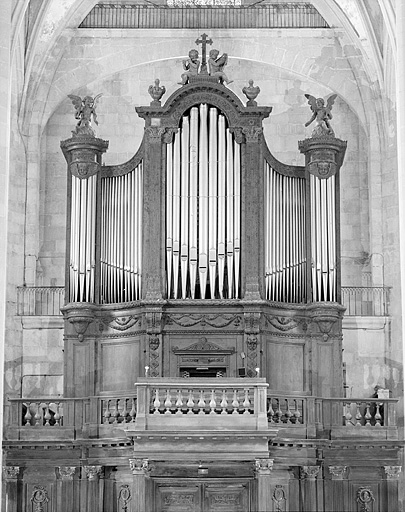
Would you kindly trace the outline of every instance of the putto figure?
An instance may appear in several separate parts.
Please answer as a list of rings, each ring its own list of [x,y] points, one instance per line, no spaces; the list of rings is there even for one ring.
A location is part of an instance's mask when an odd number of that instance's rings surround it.
[[[327,99],[327,103],[325,107],[325,100],[322,98],[316,98],[309,94],[305,94],[305,98],[306,97],[313,113],[311,118],[305,125],[306,127],[310,125],[316,119],[316,126],[312,133],[312,137],[335,136],[333,129],[331,128],[330,121],[332,118],[331,110],[337,96],[337,94],[332,95]]]
[[[74,95],[68,95],[76,109],[75,117],[78,121],[75,131],[71,132],[75,136],[82,135],[91,136],[95,137],[95,133],[91,126],[92,119],[97,126],[98,124],[96,110],[97,101],[103,94],[99,94],[94,97],[90,96],[86,96],[82,99],[81,97]]]
[[[188,83],[190,78],[198,75],[200,64],[199,55],[197,50],[193,49],[189,51],[189,59],[183,60],[183,67],[185,71],[181,76],[182,81],[178,84],[183,85]]]
[[[148,91],[153,100],[151,103],[152,106],[160,106],[161,104],[160,100],[165,93],[166,92],[166,88],[164,86],[160,86],[160,80],[156,79],[154,83],[154,85],[150,85],[148,89]]]
[[[228,79],[227,75],[222,71],[227,64],[228,58],[228,54],[224,53],[220,58],[219,56],[219,51],[215,49],[211,49],[209,53],[209,57],[208,61],[209,69],[210,76],[216,77],[221,83],[226,82],[224,83],[229,84],[234,81]]]

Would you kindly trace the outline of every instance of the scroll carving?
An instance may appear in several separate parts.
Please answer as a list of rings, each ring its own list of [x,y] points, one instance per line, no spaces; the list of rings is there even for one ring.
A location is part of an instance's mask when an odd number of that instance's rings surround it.
[[[150,126],[144,129],[149,137],[150,142],[155,144],[162,141],[162,137],[165,132],[166,128],[162,127],[154,126]]]
[[[158,335],[151,335],[149,338],[149,353],[150,375],[152,377],[160,377],[160,353],[159,349],[160,345],[160,340]]]
[[[255,462],[255,468],[256,474],[261,475],[263,475],[270,474],[273,468],[274,460],[272,459],[268,459],[262,458],[264,459],[256,459]]]
[[[261,127],[255,126],[251,126],[247,127],[243,127],[242,131],[245,136],[247,144],[248,143],[258,143],[261,135],[262,135],[263,131]]]
[[[149,460],[147,459],[129,459],[130,467],[131,470],[134,475],[148,475],[152,468],[149,464]]]
[[[346,466],[329,466],[329,472],[331,473],[333,481],[334,480],[342,480],[346,472],[347,468]]]
[[[318,476],[320,470],[320,466],[302,466],[300,469],[300,475],[301,479],[315,480]]]
[[[388,480],[394,479],[398,479],[402,470],[402,466],[384,466],[384,471]]]
[[[83,468],[85,472],[86,476],[89,481],[92,481],[97,480],[102,472],[102,466],[98,465],[96,466],[84,466]]]

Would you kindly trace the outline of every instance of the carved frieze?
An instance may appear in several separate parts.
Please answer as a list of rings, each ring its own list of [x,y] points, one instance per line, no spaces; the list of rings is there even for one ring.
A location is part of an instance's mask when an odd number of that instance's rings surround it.
[[[175,324],[181,327],[193,327],[197,325],[201,327],[209,326],[215,328],[221,328],[229,326],[239,327],[241,323],[241,319],[240,315],[228,314],[171,314],[166,316],[166,325],[171,325]]]
[[[100,330],[103,331],[103,326],[108,327],[114,330],[119,331],[125,331],[133,327],[138,324],[140,327],[142,318],[139,314],[138,316],[132,315],[126,315],[128,316],[101,318],[100,321]]]
[[[168,494],[163,497],[163,504],[168,507],[181,506],[183,511],[185,506],[194,508],[194,503],[195,497],[193,493],[183,493],[176,493]]]
[[[276,329],[285,332],[292,330],[296,328],[301,327],[305,332],[307,329],[307,324],[305,319],[300,318],[296,318],[284,316],[271,316],[266,314],[264,315],[266,322]]]

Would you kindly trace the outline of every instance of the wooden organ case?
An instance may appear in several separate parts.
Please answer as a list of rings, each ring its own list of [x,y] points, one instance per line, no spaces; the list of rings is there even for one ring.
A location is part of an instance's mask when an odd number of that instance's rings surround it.
[[[278,429],[268,429],[268,413],[278,414],[275,403],[267,400],[252,429],[243,415],[233,416],[234,429],[241,432],[237,442],[223,436],[229,411],[239,387],[245,404],[257,397],[281,393],[310,397],[343,397],[342,366],[342,308],[340,302],[339,173],[347,144],[333,137],[307,139],[299,144],[306,159],[305,166],[288,166],[276,160],[264,140],[262,121],[270,115],[271,107],[244,106],[239,98],[220,82],[196,79],[174,92],[162,107],[158,101],[135,110],[145,122],[144,138],[136,155],[124,165],[101,166],[101,157],[109,143],[94,137],[74,137],[61,143],[69,168],[69,193],[66,280],[65,331],[65,397],[79,397],[132,393],[136,382],[138,404],[141,397],[146,397],[146,410],[138,412],[135,430],[130,426],[126,433],[134,442],[135,458],[131,465],[140,502],[132,510],[144,510],[145,496],[151,495],[151,510],[226,510],[220,504],[244,511],[272,506],[266,479],[270,473],[268,444]],[[218,460],[207,480],[201,480],[202,471],[189,481],[186,467],[177,461],[183,449],[190,464],[204,460]],[[155,460],[151,483],[144,483],[147,460]],[[182,444],[169,433],[193,431]],[[198,429],[210,432],[206,444],[194,438]],[[232,391],[214,397],[213,382]],[[284,500],[283,478],[273,494]],[[218,481],[226,473],[229,477],[225,493]],[[89,425],[90,436],[100,435],[96,425]],[[171,441],[155,439],[164,429]],[[189,427],[180,426],[179,416],[188,419]],[[215,418],[216,407],[222,408],[223,416]],[[149,407],[157,413],[145,420]],[[295,399],[295,415],[297,419],[301,413]],[[196,420],[193,405],[202,412]],[[205,415],[203,404],[214,413]],[[178,479],[185,478],[188,483],[180,485]],[[161,416],[170,423],[159,424]]]

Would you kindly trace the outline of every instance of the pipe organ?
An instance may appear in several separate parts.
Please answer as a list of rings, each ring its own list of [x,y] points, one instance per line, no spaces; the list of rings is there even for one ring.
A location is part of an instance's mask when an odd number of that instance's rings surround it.
[[[166,250],[167,294],[168,298],[240,298],[241,197],[240,191],[241,177],[241,167],[240,144],[235,141],[234,135],[230,132],[226,118],[217,108],[204,104],[191,108],[187,114],[182,117],[179,131],[174,134],[173,142],[167,144],[166,175]]]
[[[265,107],[245,107],[228,91],[225,97],[220,85],[211,83],[209,91],[190,85],[190,94],[183,96],[184,87],[175,93],[165,106],[137,107],[137,113],[146,120],[144,140],[137,154],[127,164],[101,167],[101,153],[107,149],[107,142],[94,138],[76,136],[62,144],[71,169],[68,243],[67,295],[71,303],[121,304],[152,298],[219,300],[253,298],[288,304],[340,302],[339,238],[339,182],[337,172],[343,160],[345,143],[334,138],[307,139],[299,144],[306,157],[306,167],[284,165],[273,157],[261,134],[261,122],[272,110]]]

